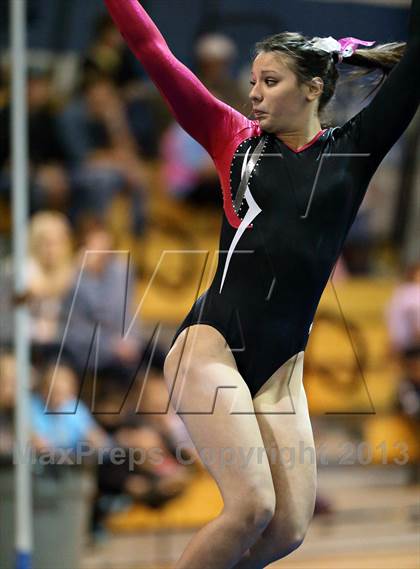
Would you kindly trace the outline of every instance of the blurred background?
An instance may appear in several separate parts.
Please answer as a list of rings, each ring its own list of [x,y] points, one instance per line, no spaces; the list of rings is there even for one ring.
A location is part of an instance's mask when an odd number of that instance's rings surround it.
[[[195,530],[218,514],[223,504],[180,420],[170,407],[162,374],[163,362],[174,332],[212,275],[222,217],[222,194],[213,164],[205,151],[174,122],[159,95],[109,19],[100,0],[29,0],[27,17],[29,49],[28,90],[30,177],[29,257],[27,264],[32,351],[31,433],[35,532],[35,569],[155,568],[171,566]],[[305,357],[305,382],[318,452],[319,490],[314,521],[302,548],[277,564],[286,568],[419,568],[418,538],[420,378],[420,114],[377,170],[319,306]],[[176,56],[193,69],[214,94],[248,116],[250,55],[255,41],[283,30],[300,31],[310,36],[353,36],[379,42],[406,41],[409,2],[403,1],[201,0],[143,1]],[[10,61],[7,1],[0,3],[0,568],[12,567],[13,531],[13,454],[16,371],[13,342],[10,139]],[[341,82],[324,118],[324,125],[342,124],[362,108],[377,77],[348,82],[344,68]]]

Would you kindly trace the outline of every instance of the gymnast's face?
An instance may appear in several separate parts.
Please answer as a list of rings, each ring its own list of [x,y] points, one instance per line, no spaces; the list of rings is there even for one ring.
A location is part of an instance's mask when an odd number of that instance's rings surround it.
[[[278,52],[262,52],[254,59],[251,74],[251,81],[252,88],[249,94],[253,107],[255,117],[259,122],[263,130],[270,133],[278,133],[292,131],[300,127],[303,119],[307,115],[308,99],[308,88],[304,85],[299,85],[296,75],[287,64],[288,57]]]

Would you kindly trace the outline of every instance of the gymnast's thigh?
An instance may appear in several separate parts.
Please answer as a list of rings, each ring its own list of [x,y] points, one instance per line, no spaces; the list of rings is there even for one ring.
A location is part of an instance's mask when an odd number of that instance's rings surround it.
[[[235,361],[230,351],[225,348],[226,343],[223,335],[210,325],[195,324],[182,331],[173,346],[173,353],[177,353],[186,344],[186,353],[192,352],[198,365],[193,364],[191,373],[186,374],[185,382],[181,381],[181,387],[174,390],[173,405],[186,427],[194,444],[210,473],[215,479],[221,492],[225,506],[224,511],[230,510],[242,519],[247,513],[248,503],[255,501],[259,509],[273,513],[275,505],[275,496],[268,459],[263,453],[262,457],[254,450],[263,447],[263,441],[253,409],[253,401],[248,388],[236,368]],[[229,460],[224,463],[224,452],[228,452]],[[247,457],[246,467],[242,455]],[[220,389],[221,385],[229,389]]]

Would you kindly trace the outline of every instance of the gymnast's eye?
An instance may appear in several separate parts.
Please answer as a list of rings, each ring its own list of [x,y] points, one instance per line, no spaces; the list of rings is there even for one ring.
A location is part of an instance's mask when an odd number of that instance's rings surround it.
[[[271,86],[276,84],[277,82],[276,80],[272,79],[266,79],[266,84]]]
[[[256,81],[250,80],[250,85],[253,86],[256,84]]]

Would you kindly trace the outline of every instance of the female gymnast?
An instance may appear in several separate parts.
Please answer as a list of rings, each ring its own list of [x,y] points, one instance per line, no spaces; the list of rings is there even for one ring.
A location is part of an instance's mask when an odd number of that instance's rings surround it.
[[[206,466],[220,488],[225,506],[219,516],[196,533],[176,565],[177,569],[258,569],[289,554],[301,544],[314,511],[316,472],[313,437],[302,379],[304,353],[316,308],[371,179],[383,158],[409,125],[420,103],[420,0],[412,1],[408,44],[392,43],[370,47],[374,43],[350,38],[308,38],[298,33],[283,32],[257,44],[252,66],[250,95],[255,119],[251,120],[211,95],[192,72],[174,57],[156,26],[136,0],[104,0],[127,43],[144,66],[181,126],[206,148],[216,164],[223,191],[223,217],[217,269],[207,291],[200,296],[177,331],[165,363],[165,380],[197,450],[213,449]],[[383,71],[385,80],[370,103],[342,126],[321,128],[319,115],[335,92],[339,63]]]

